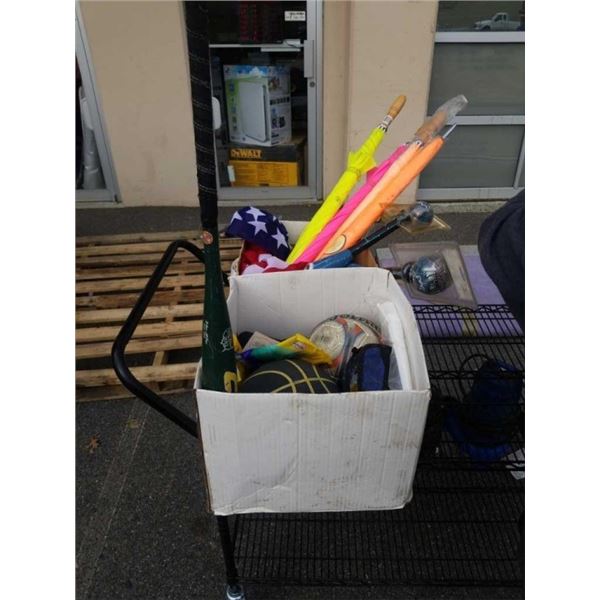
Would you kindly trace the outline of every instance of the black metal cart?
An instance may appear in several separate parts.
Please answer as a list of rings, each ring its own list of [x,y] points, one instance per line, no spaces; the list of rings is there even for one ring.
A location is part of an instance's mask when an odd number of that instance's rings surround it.
[[[475,376],[475,366],[464,362],[471,355],[484,355],[513,365],[519,378],[524,375],[524,336],[506,307],[499,305],[482,305],[476,311],[450,306],[415,306],[433,393],[414,488],[414,499],[402,510],[331,513],[254,514],[216,517],[223,551],[227,585],[226,596],[229,600],[244,599],[243,584],[350,585],[498,586],[519,587],[523,585],[522,554],[523,550],[524,466],[520,453],[524,450],[524,394],[521,399],[520,422],[509,441],[510,452],[500,460],[475,461],[467,456],[444,429],[443,422],[448,403],[461,396],[463,385]],[[197,423],[137,380],[127,366],[125,358],[126,347],[177,251],[184,249],[203,261],[203,252],[192,243],[179,240],[169,246],[118,336],[113,347],[113,362],[119,378],[130,391],[195,437],[199,436]]]

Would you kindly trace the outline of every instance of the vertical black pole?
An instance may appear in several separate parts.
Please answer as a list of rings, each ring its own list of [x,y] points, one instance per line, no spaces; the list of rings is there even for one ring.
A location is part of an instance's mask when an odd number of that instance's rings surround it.
[[[211,390],[232,392],[236,390],[237,379],[231,327],[224,293],[219,254],[218,214],[211,85],[210,80],[210,62],[208,28],[208,10],[206,2],[184,2],[185,9],[192,98],[198,188],[203,232],[202,237],[204,245],[205,279],[201,388]]]
[[[184,2],[185,10],[191,85],[198,188],[203,232],[205,275],[205,286],[201,388],[210,390],[234,392],[236,388],[237,379],[231,327],[225,299],[219,252],[218,215],[211,86],[210,81],[210,62],[208,28],[208,8],[206,2],[188,2]],[[228,600],[244,600],[244,594],[239,582],[232,542],[226,517],[218,515],[217,520],[226,569]]]
[[[237,569],[235,562],[233,544],[230,533],[227,517],[223,516],[217,516],[217,520],[223,553],[225,563],[228,588],[227,593],[229,598],[243,598],[243,592],[239,583],[239,579]]]

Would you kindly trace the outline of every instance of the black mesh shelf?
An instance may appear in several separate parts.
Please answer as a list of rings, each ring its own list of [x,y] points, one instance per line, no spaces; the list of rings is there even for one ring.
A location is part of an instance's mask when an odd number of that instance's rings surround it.
[[[419,467],[447,470],[471,469],[475,466],[487,470],[523,470],[522,453],[524,446],[524,390],[521,395],[522,413],[505,443],[507,448],[501,460],[475,463],[442,427],[448,408],[457,399],[462,399],[472,383],[481,361],[477,359],[467,361],[469,357],[486,356],[510,365],[515,369],[514,378],[524,378],[524,335],[505,305],[482,305],[476,310],[447,306],[415,306],[415,314],[421,334],[432,391],[432,396]],[[491,409],[501,406],[491,404]]]
[[[478,365],[460,366],[468,356],[479,354],[508,363],[516,369],[518,378],[524,375],[524,336],[505,306],[486,305],[475,311],[449,306],[418,306],[415,311],[422,337],[433,393],[420,460],[415,478],[412,500],[403,510],[335,513],[256,514],[233,517],[234,554],[241,582],[251,583],[278,583],[308,585],[361,585],[392,584],[438,586],[522,586],[519,519],[524,510],[524,483],[522,458],[510,455],[525,448],[522,420],[507,442],[508,459],[476,461],[467,455],[443,428],[444,412],[452,398],[459,398],[474,376]]]
[[[518,586],[520,582],[518,519],[523,509],[522,495],[509,484],[495,481],[497,487],[487,490],[483,487],[474,494],[475,486],[470,485],[470,493],[455,489],[442,490],[447,482],[428,481],[415,486],[413,501],[402,510],[388,511],[265,515],[238,515],[234,531],[236,561],[242,581],[253,583],[282,583],[305,585],[370,585],[385,584],[463,586]]]

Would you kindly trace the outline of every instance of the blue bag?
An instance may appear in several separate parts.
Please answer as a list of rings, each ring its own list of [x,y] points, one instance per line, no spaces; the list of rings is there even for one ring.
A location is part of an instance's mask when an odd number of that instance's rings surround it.
[[[342,391],[377,391],[389,389],[389,376],[391,353],[392,347],[381,344],[367,344],[359,348],[354,349],[341,374],[340,385]]]

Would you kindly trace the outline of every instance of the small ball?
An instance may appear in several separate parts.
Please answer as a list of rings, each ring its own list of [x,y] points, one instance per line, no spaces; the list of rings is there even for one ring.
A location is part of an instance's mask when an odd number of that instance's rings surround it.
[[[329,370],[321,366],[315,365],[299,359],[288,359],[266,363],[255,371],[241,383],[239,389],[239,393],[309,393],[313,394],[336,393],[340,390],[337,379],[331,376]]]
[[[433,210],[429,204],[419,200],[411,210],[411,215],[412,219],[417,221],[423,224],[430,224],[433,220],[434,214]]]
[[[450,272],[446,262],[442,256],[422,256],[409,266],[407,277],[408,282],[414,286],[418,291],[424,294],[431,295],[439,293],[450,287],[452,280]]]

